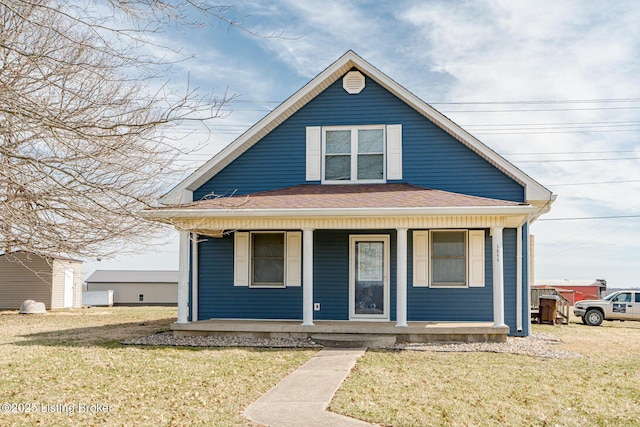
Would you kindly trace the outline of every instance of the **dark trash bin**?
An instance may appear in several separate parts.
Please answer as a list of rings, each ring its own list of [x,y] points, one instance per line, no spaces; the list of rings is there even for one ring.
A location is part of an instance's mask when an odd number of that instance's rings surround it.
[[[539,297],[539,323],[545,323],[556,324],[557,310],[559,298],[557,295],[544,295]]]

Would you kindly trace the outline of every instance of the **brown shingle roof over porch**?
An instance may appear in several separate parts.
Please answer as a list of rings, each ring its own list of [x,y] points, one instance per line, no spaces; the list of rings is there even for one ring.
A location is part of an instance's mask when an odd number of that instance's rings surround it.
[[[242,209],[252,210],[267,209],[321,209],[325,208],[340,209],[363,208],[418,208],[441,207],[491,207],[526,206],[526,204],[509,201],[479,197],[425,188],[407,184],[353,184],[351,185],[301,185],[246,195],[226,197],[222,196],[203,200],[187,204],[167,207],[163,209],[209,209],[213,210]]]

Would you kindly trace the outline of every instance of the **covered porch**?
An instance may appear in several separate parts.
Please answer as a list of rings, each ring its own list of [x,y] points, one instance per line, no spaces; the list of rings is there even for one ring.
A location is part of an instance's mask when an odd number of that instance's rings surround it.
[[[185,335],[242,335],[258,337],[284,337],[311,338],[320,334],[341,335],[374,335],[390,337],[399,342],[462,341],[504,341],[510,332],[523,333],[523,314],[522,227],[537,209],[527,204],[464,195],[400,184],[373,185],[305,185],[243,196],[212,199],[159,210],[149,215],[181,228],[180,255],[179,310],[177,323],[171,327],[175,333]],[[285,277],[297,277],[296,283],[284,282],[272,290],[253,285],[247,273],[251,260],[239,253],[248,253],[252,233],[282,233],[286,242],[285,256],[295,252],[294,263],[285,263]],[[458,233],[463,243],[463,283],[434,287],[429,274],[429,240],[438,232]],[[358,308],[356,275],[376,276],[361,268],[355,257],[359,244],[372,246],[371,242],[379,247],[380,260],[378,266],[384,309],[374,313],[371,306]],[[502,232],[510,228],[511,262],[516,265],[510,283],[513,291],[511,331],[505,320],[504,240]],[[226,270],[225,280],[200,275],[199,257],[226,261],[208,272]],[[283,304],[274,295],[289,295],[287,311],[266,313],[263,309],[268,303]],[[335,272],[342,261],[341,277],[326,277],[322,271]],[[224,288],[226,300],[211,296],[211,290]],[[253,303],[252,309],[236,308],[239,300]],[[207,308],[200,297],[207,279]],[[333,298],[331,307],[325,298],[330,285]],[[224,248],[217,252],[203,252],[214,245]],[[449,312],[448,317],[441,314],[445,306]],[[326,254],[334,254],[328,263]],[[472,256],[479,253],[479,262]]]

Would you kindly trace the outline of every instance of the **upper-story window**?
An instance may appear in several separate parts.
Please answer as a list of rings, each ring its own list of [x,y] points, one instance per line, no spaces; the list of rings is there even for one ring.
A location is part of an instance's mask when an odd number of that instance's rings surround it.
[[[323,127],[323,182],[327,183],[336,182],[385,182],[385,126],[351,126],[349,127]]]
[[[306,127],[306,181],[319,181],[326,184],[365,183],[383,183],[389,180],[402,180],[402,124],[388,124],[383,125],[323,126],[312,126]]]

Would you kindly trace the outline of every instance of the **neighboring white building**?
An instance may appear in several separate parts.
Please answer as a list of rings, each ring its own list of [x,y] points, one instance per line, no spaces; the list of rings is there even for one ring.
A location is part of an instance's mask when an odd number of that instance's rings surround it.
[[[25,300],[31,300],[44,303],[47,309],[70,308],[80,308],[82,304],[82,261],[51,255],[46,257],[23,251],[17,251],[7,254],[0,254],[0,309],[9,309],[18,310]]]
[[[90,292],[113,290],[113,305],[177,305],[177,290],[179,275],[178,271],[169,271],[121,270],[97,270],[86,279],[86,290]]]

